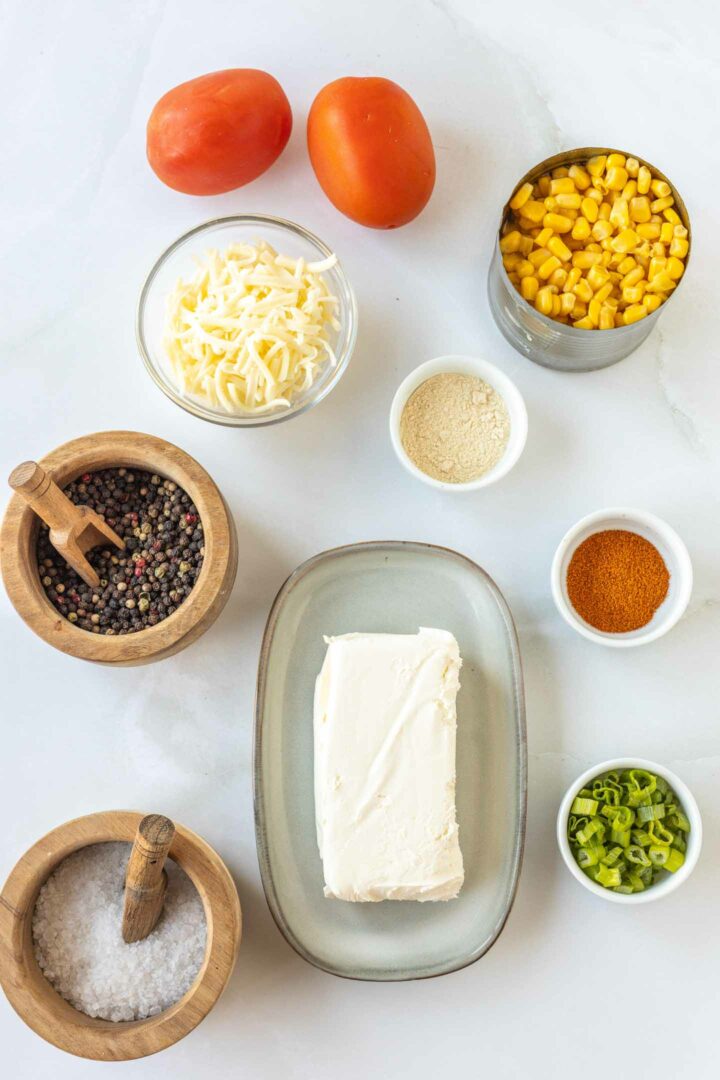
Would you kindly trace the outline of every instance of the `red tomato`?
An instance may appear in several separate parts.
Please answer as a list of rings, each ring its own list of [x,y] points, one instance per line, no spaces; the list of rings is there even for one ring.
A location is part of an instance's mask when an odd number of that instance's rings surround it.
[[[345,77],[330,83],[319,92],[310,110],[307,128],[308,149],[315,173],[326,195],[341,212],[362,225],[385,229],[401,226],[413,220],[428,203],[435,181],[435,158],[429,131],[422,114],[413,100],[400,86],[386,79],[374,77],[363,78]]]
[[[188,194],[205,195],[219,194],[239,187],[255,179],[271,166],[287,144],[292,128],[292,112],[286,96],[277,80],[265,72],[253,69],[230,69],[201,76],[181,84],[166,93],[154,107],[147,125],[147,154],[150,165],[158,177],[171,188]]]

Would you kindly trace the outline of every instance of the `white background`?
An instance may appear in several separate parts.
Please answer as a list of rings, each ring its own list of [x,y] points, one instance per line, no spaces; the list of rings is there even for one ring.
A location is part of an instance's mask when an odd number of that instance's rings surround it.
[[[195,455],[219,483],[236,517],[241,563],[233,596],[218,624],[187,652],[152,667],[114,671],[72,660],[35,639],[3,598],[0,604],[3,720],[0,880],[36,838],[68,818],[98,809],[128,807],[166,812],[207,837],[236,876],[246,924],[238,965],[225,995],[200,1029],[159,1057],[121,1066],[123,1076],[337,1078],[459,1075],[560,1080],[582,1074],[704,1080],[712,1069],[717,1024],[720,734],[717,680],[720,617],[718,371],[718,15],[714,0],[579,5],[575,2],[484,4],[476,0],[311,0],[84,3],[7,0],[0,5],[2,312],[1,470],[92,430],[127,428],[159,434]],[[294,954],[273,925],[260,888],[252,824],[251,761],[254,676],[263,624],[275,592],[295,565],[327,547],[373,538],[423,540],[455,547],[483,565],[503,589],[517,621],[526,675],[530,760],[527,852],[516,905],[499,943],[478,964],[456,975],[417,984],[377,985],[340,981],[311,968]],[[357,291],[362,328],[350,369],[328,400],[303,417],[269,429],[234,431],[207,425],[176,408],[151,384],[137,356],[132,323],[140,283],[159,252],[183,230],[216,214],[255,210],[287,216],[313,229],[337,250]],[[500,206],[526,167],[562,149],[595,143],[625,147],[658,164],[684,194],[695,230],[688,277],[649,339],[631,358],[605,372],[573,376],[548,372],[514,353],[493,326],[485,295],[486,270]],[[561,863],[552,833],[559,798],[576,774],[600,760],[625,753],[662,761],[680,773],[701,803],[706,845],[694,877],[667,900],[629,911],[582,891]],[[668,519],[689,544],[697,579],[688,615],[667,637],[645,648],[611,652],[585,641],[559,620],[547,579],[554,548],[569,525],[591,510],[612,504],[644,507]],[[387,75],[410,91],[426,114],[436,147],[439,180],[429,208],[414,224],[393,234],[365,230],[338,215],[315,182],[304,147],[305,118],[315,92],[346,73]],[[441,496],[405,474],[393,456],[386,429],[391,396],[401,378],[426,358],[453,351],[484,355],[515,379],[527,401],[531,428],[524,457],[503,483],[472,495]],[[144,126],[152,105],[170,86],[204,72],[234,66],[264,67],[281,80],[294,108],[295,128],[288,149],[269,173],[245,189],[217,198],[184,197],[160,185],[144,160]],[[104,1066],[73,1059],[39,1040],[1,999],[0,1054],[13,1078],[88,1078]]]

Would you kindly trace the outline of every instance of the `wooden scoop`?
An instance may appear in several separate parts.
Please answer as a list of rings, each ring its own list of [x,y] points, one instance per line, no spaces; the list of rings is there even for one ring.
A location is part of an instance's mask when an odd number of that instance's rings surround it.
[[[167,885],[167,875],[163,867],[175,833],[174,823],[165,816],[153,814],[144,817],[139,824],[127,868],[126,875],[122,936],[126,943],[140,941],[147,937],[155,927],[162,911]]]
[[[43,468],[32,460],[21,464],[14,469],[9,478],[9,485],[23,497],[28,504],[50,529],[49,538],[53,546],[85,583],[97,589],[100,578],[85,557],[87,551],[100,545],[112,544],[123,550],[126,544],[104,521],[96,512],[85,506],[77,506],[66,496]]]

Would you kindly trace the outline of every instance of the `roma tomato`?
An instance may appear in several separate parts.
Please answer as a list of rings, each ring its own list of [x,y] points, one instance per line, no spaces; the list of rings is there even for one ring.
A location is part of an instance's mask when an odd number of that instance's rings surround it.
[[[175,190],[188,194],[209,195],[230,191],[255,179],[271,166],[287,144],[292,128],[292,113],[288,100],[278,81],[266,72],[253,69],[229,69],[201,76],[179,85],[168,92],[155,105],[147,124],[147,154],[150,165],[160,180]]]
[[[313,168],[325,193],[338,210],[362,225],[383,229],[396,228],[413,220],[428,203],[435,181],[435,158],[429,130],[421,112],[409,94],[390,80],[374,77],[361,78],[345,77],[330,83],[319,92],[310,110],[307,128],[308,149]]]

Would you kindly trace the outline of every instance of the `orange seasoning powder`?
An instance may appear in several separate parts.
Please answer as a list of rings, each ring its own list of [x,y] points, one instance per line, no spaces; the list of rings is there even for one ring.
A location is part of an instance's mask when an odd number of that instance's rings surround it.
[[[638,534],[625,530],[607,530],[591,534],[574,552],[567,571],[567,587],[569,598],[578,615],[597,630],[612,633],[621,633],[635,630],[648,624],[668,593],[670,575],[662,557],[653,544]]]

